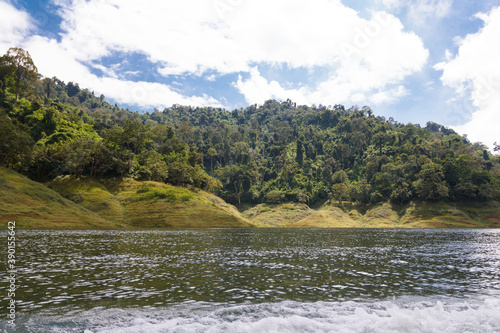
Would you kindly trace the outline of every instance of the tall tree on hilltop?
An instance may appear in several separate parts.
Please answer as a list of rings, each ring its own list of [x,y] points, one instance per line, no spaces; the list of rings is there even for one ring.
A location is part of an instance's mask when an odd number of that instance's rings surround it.
[[[28,51],[21,48],[14,47],[9,49],[4,57],[5,61],[11,66],[12,73],[14,77],[15,83],[15,100],[17,104],[19,94],[23,81],[34,82],[38,77],[38,71]]]

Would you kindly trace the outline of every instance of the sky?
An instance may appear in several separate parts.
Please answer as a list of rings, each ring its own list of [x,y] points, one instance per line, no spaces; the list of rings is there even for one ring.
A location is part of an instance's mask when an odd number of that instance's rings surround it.
[[[4,54],[10,47],[22,47],[30,53],[39,72],[46,77],[57,77],[66,82],[75,82],[99,95],[104,94],[107,100],[135,111],[161,110],[174,104],[221,107],[231,110],[273,99],[281,101],[290,99],[300,105],[321,105],[370,106],[377,116],[392,117],[399,122],[425,125],[429,120],[452,128],[461,134],[467,134],[470,141],[481,142],[491,149],[494,142],[500,142],[500,103],[500,0],[266,0],[0,0],[0,54]]]

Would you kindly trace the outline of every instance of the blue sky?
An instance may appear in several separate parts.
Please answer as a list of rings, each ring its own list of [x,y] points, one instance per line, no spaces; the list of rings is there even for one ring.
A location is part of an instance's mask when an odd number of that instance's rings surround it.
[[[11,46],[23,47],[30,52],[40,73],[48,77],[56,76],[66,82],[73,81],[106,97],[108,101],[139,111],[165,108],[174,104],[224,107],[230,110],[271,99],[284,100],[289,98],[299,104],[332,105],[336,104],[370,106],[376,115],[391,117],[400,122],[423,124],[430,120],[452,127],[475,142],[482,142],[490,147],[500,139],[498,128],[500,118],[500,0],[413,0],[310,0],[185,0],[181,1],[131,0],[0,0],[0,52],[5,53]]]

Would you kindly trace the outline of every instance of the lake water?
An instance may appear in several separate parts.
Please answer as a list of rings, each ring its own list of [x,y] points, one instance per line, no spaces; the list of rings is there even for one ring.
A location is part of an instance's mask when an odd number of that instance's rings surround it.
[[[16,332],[333,332],[500,332],[500,230],[275,229],[213,229],[207,230],[157,231],[17,231],[18,280]],[[0,330],[12,332],[6,325],[6,305],[7,283],[3,278],[0,293],[2,300]],[[0,268],[5,277],[5,252]],[[2,245],[8,234],[1,232]]]

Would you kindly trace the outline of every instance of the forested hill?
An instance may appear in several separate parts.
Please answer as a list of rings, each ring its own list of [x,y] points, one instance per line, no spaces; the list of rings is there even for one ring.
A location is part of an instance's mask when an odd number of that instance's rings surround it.
[[[230,112],[212,108],[196,108],[176,106],[146,116],[150,122],[172,126],[179,137],[196,148],[202,155],[205,170],[222,181],[224,187],[219,195],[233,203],[279,203],[292,201],[312,204],[329,199],[370,203],[386,201],[401,204],[414,200],[437,201],[483,201],[498,199],[500,186],[499,156],[493,156],[482,144],[472,144],[452,130],[429,121],[424,129],[418,125],[398,123],[392,119],[377,117],[369,107],[352,107],[346,110],[342,105],[310,107],[297,105],[291,101],[279,102],[270,99],[261,106],[254,105]]]
[[[272,100],[230,112],[219,108],[197,108],[175,105],[162,111],[140,113],[124,110],[74,83],[65,83],[55,78],[40,78],[26,51],[12,48],[0,61],[0,163],[28,175],[34,180],[49,180],[61,175],[96,178],[123,176],[202,188],[216,193],[227,201],[240,206],[245,204],[298,202],[313,205],[327,200],[372,203],[388,201],[399,204],[415,201],[487,201],[500,199],[500,159],[481,144],[473,144],[452,130],[432,122],[423,127],[411,124],[403,124],[377,116],[369,107],[319,106],[301,106],[289,101],[280,102]]]

